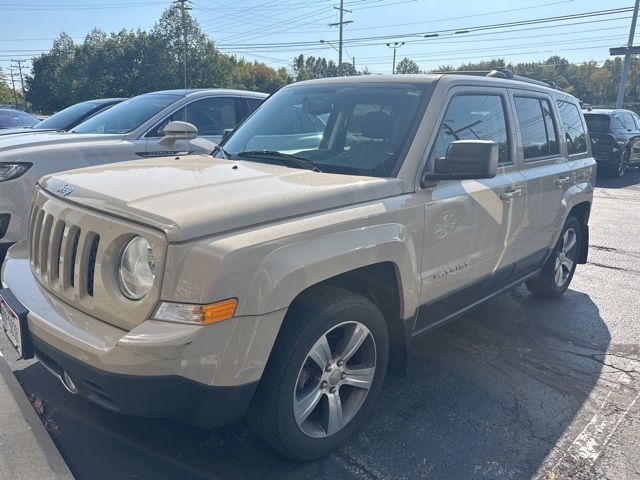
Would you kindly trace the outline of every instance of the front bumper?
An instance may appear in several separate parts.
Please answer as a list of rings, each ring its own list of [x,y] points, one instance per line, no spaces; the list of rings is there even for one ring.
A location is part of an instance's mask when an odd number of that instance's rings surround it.
[[[176,376],[142,376],[115,374],[97,369],[57,350],[33,335],[32,342],[36,356],[44,366],[64,383],[63,379],[65,372],[72,381],[77,394],[109,410],[124,414],[145,417],[166,417],[177,418],[203,428],[213,428],[238,421],[244,414],[253,396],[257,382],[231,387],[206,386],[200,383]]]
[[[236,317],[226,321],[206,326],[197,326],[148,320],[128,332],[83,313],[48,293],[37,281],[31,271],[24,241],[13,246],[9,251],[2,270],[2,286],[10,289],[16,298],[28,311],[27,324],[37,354],[52,372],[68,372],[81,395],[109,409],[129,414],[145,416],[176,417],[209,427],[238,420],[247,408],[256,385],[262,374],[286,311],[282,310],[261,316]]]

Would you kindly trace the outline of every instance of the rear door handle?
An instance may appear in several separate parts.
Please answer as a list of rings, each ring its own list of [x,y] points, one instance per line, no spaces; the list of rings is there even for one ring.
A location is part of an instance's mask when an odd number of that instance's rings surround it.
[[[500,199],[503,200],[507,201],[515,197],[518,197],[523,195],[523,190],[521,189],[514,189],[500,194]]]
[[[567,184],[571,181],[571,177],[560,177],[554,181],[555,185],[559,187],[563,186]]]

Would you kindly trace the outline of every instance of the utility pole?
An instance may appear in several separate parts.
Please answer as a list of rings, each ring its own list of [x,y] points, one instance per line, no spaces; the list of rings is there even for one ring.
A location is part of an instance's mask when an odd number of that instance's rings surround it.
[[[617,109],[621,108],[623,103],[627,77],[631,56],[634,53],[640,53],[640,47],[634,47],[633,44],[640,0],[636,0],[628,40],[627,46],[619,48],[610,48],[610,55],[617,55],[624,54],[625,56],[621,76],[619,88],[616,101],[616,107]]]
[[[16,67],[16,65],[11,65],[11,68],[17,68],[19,72],[20,81],[21,85],[21,89],[23,98],[24,108],[26,111],[27,107],[26,96],[25,92],[23,75],[22,70],[22,63],[26,62],[23,60],[17,60],[13,59],[10,61],[18,63]],[[17,100],[16,103],[17,105]]]
[[[340,14],[340,21],[336,23],[329,24],[329,26],[339,26],[339,47],[338,51],[339,55],[338,68],[338,72],[339,76],[342,76],[342,63],[343,41],[343,28],[345,24],[353,23],[353,21],[344,21],[344,12],[352,13],[352,11],[344,8],[344,0],[340,0],[340,7],[334,6],[334,10],[335,9],[339,10]]]
[[[185,4],[190,3],[190,0],[175,0],[174,4],[179,6],[181,11],[181,15],[183,35],[183,45],[184,53],[183,51],[184,69],[184,83],[185,95],[187,88],[187,59],[188,45],[187,32],[186,11],[192,8]]]
[[[11,70],[10,68],[10,74],[12,86],[14,97],[14,103],[17,108],[18,105],[18,99],[16,90],[15,85],[15,73],[12,68]]]
[[[396,50],[405,44],[405,42],[391,42],[393,43],[388,43],[386,44],[388,47],[393,49],[393,65],[392,74],[395,74],[396,56]]]

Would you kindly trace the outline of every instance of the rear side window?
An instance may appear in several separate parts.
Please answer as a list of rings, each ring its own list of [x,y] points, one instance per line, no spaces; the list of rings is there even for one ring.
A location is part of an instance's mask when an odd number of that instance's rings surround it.
[[[562,129],[569,155],[587,152],[586,131],[577,106],[573,103],[562,101],[557,101],[557,105],[563,127]]]
[[[543,158],[559,153],[557,136],[553,118],[551,114],[551,109],[549,100],[519,96],[515,98],[516,109],[523,145],[524,157],[525,161]]]
[[[459,95],[452,98],[448,106],[443,120],[438,131],[438,135],[431,153],[430,159],[444,157],[448,147],[453,141],[462,140],[490,140],[496,142],[499,147],[499,162],[502,166],[511,162],[509,156],[509,141],[504,109],[504,101],[500,95],[478,94]]]

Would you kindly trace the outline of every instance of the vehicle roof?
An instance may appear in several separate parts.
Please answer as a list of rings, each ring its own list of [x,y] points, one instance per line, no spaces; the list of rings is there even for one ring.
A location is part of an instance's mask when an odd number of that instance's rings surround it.
[[[93,104],[110,103],[119,102],[129,99],[125,97],[115,97],[113,98],[103,98],[88,100],[78,103],[95,103]]]
[[[489,77],[482,75],[476,75],[449,73],[433,73],[431,74],[400,74],[370,75],[327,78],[308,80],[292,84],[289,86],[304,85],[319,85],[349,83],[378,83],[431,84],[435,82],[440,82],[453,83],[464,82],[470,84],[477,84],[497,86],[509,88],[530,89],[546,92],[555,96],[575,99],[575,97],[560,90],[555,89],[548,86],[516,79],[511,79],[495,77]]]
[[[583,109],[583,114],[585,115],[592,114],[611,115],[617,113],[635,113],[630,110],[626,109],[616,109],[600,108],[592,109],[594,108],[590,109]]]
[[[215,89],[177,89],[157,91],[148,93],[145,95],[166,94],[185,96],[185,92],[187,97],[194,97],[208,95],[214,93],[225,95],[235,95],[258,98],[266,98],[268,94],[260,92],[232,89],[213,88]]]

